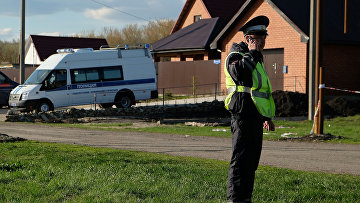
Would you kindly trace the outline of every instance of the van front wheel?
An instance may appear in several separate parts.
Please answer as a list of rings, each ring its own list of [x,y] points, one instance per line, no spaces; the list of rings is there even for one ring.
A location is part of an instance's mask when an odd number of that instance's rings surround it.
[[[126,94],[127,95],[120,95],[117,100],[116,99],[115,106],[118,108],[127,108],[131,107],[132,103],[133,105],[132,97],[131,99],[130,95]]]
[[[52,107],[50,103],[46,101],[41,101],[37,106],[36,111],[39,112],[44,112],[51,111],[52,109]]]

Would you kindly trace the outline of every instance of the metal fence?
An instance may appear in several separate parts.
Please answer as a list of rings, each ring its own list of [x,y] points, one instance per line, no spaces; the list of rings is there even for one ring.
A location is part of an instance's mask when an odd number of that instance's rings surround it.
[[[206,102],[211,102],[215,100],[223,101],[227,95],[227,93],[224,89],[220,88],[225,86],[225,83],[217,84],[219,83],[203,84],[199,85],[194,83],[192,86],[187,86],[167,87],[158,89],[159,98],[155,100],[149,100],[139,101],[136,106],[159,105],[164,105],[190,104]],[[298,92],[306,92],[306,83],[305,86],[299,78],[306,78],[302,76],[292,76],[287,79],[293,80],[293,83],[286,83],[289,85],[284,85],[282,90]]]
[[[167,105],[188,104],[200,103],[205,102],[210,102],[216,100],[224,100],[225,92],[220,90],[219,85],[220,84],[215,83],[211,84],[206,84],[190,86],[184,86],[174,87],[160,88],[158,89],[159,97],[158,99],[139,101],[136,106],[159,105],[163,105],[163,106]]]

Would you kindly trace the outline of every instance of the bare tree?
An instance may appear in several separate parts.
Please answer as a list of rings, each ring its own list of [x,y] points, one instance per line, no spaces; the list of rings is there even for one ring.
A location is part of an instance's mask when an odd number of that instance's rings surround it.
[[[3,63],[18,64],[19,62],[18,55],[19,57],[19,42],[18,40],[14,40],[11,42],[1,41],[0,39],[0,62]]]
[[[144,43],[143,30],[137,25],[139,24],[130,24],[132,25],[128,25],[121,29],[122,35],[123,33],[124,41],[126,44],[137,45],[143,43]]]
[[[108,27],[104,27],[100,33],[96,35],[94,31],[87,32],[83,31],[79,36],[86,37],[96,37],[105,38],[110,46],[114,47],[115,46],[123,44],[136,45],[143,43],[153,43],[169,35],[175,23],[175,20],[163,19],[159,19],[154,21],[151,21],[145,25],[141,26],[137,24],[131,24],[127,25],[121,29],[114,28]]]
[[[120,44],[124,44],[124,38],[122,32],[117,29],[118,28],[104,27],[99,37],[105,38],[107,41],[110,47],[114,47]]]
[[[96,33],[95,30],[86,31],[82,31],[78,34],[75,35],[75,37],[102,38],[105,38],[110,46],[113,47],[123,44],[136,45],[143,43],[153,43],[169,35],[174,25],[175,21],[167,19],[159,19],[150,22],[144,25],[132,24],[127,25],[120,29],[108,27],[104,27],[100,33]],[[0,41],[0,62],[5,63],[10,63],[15,64],[19,63],[19,40],[13,40],[12,42]]]
[[[149,22],[148,24],[144,26],[143,31],[144,29],[144,35],[145,42],[149,43],[153,43],[169,35],[175,23],[175,21],[174,20],[162,19],[157,19],[159,20]]]

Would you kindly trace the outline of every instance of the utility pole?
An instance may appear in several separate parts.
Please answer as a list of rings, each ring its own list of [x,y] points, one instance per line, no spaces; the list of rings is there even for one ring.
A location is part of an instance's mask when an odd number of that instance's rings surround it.
[[[321,15],[321,0],[317,0],[316,5],[316,49],[315,53],[316,57],[315,64],[315,101],[319,110],[322,108],[318,106],[322,105],[319,101],[319,82],[320,68],[322,60],[321,49],[321,31],[322,25],[320,17]],[[320,134],[320,130],[321,126],[319,126],[321,122],[320,118],[318,113],[316,117],[315,115],[315,119],[314,123],[315,123],[314,129],[315,129],[314,133],[318,135]]]
[[[21,28],[20,45],[20,84],[23,84],[25,80],[25,0],[21,0]]]
[[[348,0],[345,0],[344,5],[344,34],[347,34],[348,32]]]
[[[316,30],[316,0],[311,0],[310,3],[310,31],[309,38],[310,36],[309,45],[309,76],[308,85],[309,83],[308,90],[308,120],[313,120],[314,116],[315,104],[316,104],[315,99],[315,87],[316,89],[315,85],[315,62],[316,58],[315,51],[316,46],[315,48],[316,40],[315,42]]]

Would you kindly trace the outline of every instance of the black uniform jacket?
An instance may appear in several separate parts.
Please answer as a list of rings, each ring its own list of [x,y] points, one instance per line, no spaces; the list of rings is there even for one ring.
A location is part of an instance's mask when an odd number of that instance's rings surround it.
[[[253,50],[249,51],[246,43],[242,42],[239,44],[233,43],[233,44],[230,50],[226,66],[229,73],[233,79],[236,85],[244,86],[248,87],[252,87],[253,83],[252,78],[252,69],[255,69],[256,64],[263,61],[263,57],[260,51]],[[232,114],[235,115],[241,119],[255,119],[270,120],[270,119],[261,115],[256,108],[252,100],[250,93],[237,92],[232,95],[231,101],[229,105],[229,109]],[[231,52],[241,52],[245,54],[244,58],[241,54],[233,53],[231,54]]]

